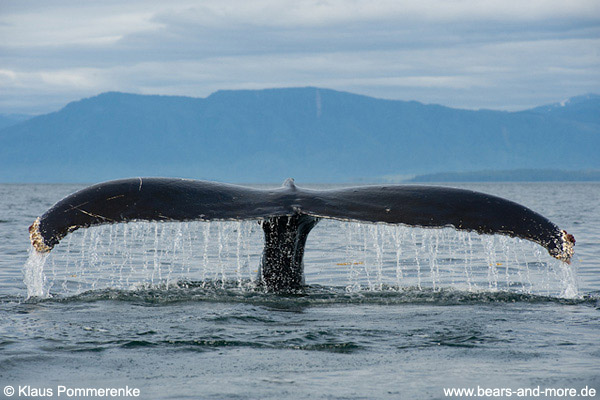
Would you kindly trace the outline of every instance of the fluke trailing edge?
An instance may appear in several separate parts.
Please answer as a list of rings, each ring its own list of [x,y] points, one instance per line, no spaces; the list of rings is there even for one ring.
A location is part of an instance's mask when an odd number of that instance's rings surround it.
[[[260,282],[270,290],[292,290],[303,286],[303,261],[304,248],[308,234],[321,218],[428,227],[452,226],[456,229],[488,234],[501,234],[533,241],[547,249],[550,255],[567,263],[573,255],[574,237],[541,215],[519,204],[494,196],[473,191],[443,187],[390,185],[380,186],[365,186],[327,190],[313,190],[296,187],[292,179],[286,180],[280,189],[261,189],[204,181],[163,178],[133,178],[107,182],[91,186],[64,198],[35,221],[29,229],[31,242],[38,252],[48,252],[67,234],[81,228],[96,225],[131,221],[260,220],[265,236],[265,244],[260,270]]]

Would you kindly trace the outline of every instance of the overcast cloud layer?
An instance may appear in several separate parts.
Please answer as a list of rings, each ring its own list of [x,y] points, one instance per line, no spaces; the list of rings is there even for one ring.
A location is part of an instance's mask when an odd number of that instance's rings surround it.
[[[515,0],[315,1],[293,0],[268,1],[252,0],[162,1],[1,0],[0,5],[0,113],[41,113],[57,110],[68,102],[107,91],[204,97],[217,90],[301,86],[318,86],[392,99],[413,100],[466,108],[522,109],[592,92],[600,93],[600,2],[596,0]]]

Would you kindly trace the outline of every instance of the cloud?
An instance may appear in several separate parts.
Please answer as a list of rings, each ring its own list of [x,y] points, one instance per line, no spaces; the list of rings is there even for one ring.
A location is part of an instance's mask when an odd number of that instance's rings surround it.
[[[81,9],[76,8],[62,11],[53,10],[50,16],[44,12],[25,12],[5,15],[1,17],[0,32],[0,42],[3,47],[16,48],[65,47],[75,45],[105,46],[113,44],[129,34],[157,28],[158,24],[152,22],[153,13],[127,13],[114,15],[109,13],[104,9],[95,10],[86,8]]]
[[[600,9],[598,3],[592,0],[578,1],[531,0],[527,2],[519,0],[403,0],[354,1],[342,0],[289,0],[285,1],[257,0],[250,2],[243,0],[225,2],[214,0],[190,7],[178,7],[159,14],[156,19],[165,23],[176,21],[180,23],[218,27],[233,25],[284,27],[316,27],[320,26],[350,24],[360,22],[379,23],[383,21],[400,22],[416,21],[434,23],[476,21],[535,21],[553,19],[594,19]]]
[[[379,97],[435,102],[460,107],[517,109],[554,101],[585,92],[600,91],[600,3],[596,1],[513,0],[491,1],[462,0],[376,1],[321,0],[315,1],[220,0],[167,2],[151,0],[84,2],[72,0],[51,0],[43,2],[6,0],[0,7],[0,112],[38,112],[55,110],[68,101],[110,90],[196,96],[205,96],[218,89],[254,88],[313,85],[358,92]]]

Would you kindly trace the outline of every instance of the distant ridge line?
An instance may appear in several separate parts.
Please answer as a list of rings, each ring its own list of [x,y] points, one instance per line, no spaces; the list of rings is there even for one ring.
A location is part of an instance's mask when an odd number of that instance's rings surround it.
[[[487,170],[464,172],[444,172],[418,175],[410,179],[403,180],[405,182],[415,183],[430,182],[600,182],[600,170],[580,170],[576,171],[545,169],[516,169],[514,170]]]

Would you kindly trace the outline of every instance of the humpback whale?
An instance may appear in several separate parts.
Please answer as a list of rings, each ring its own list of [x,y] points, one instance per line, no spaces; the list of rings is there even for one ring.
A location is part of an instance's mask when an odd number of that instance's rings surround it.
[[[57,203],[36,220],[29,228],[31,242],[36,251],[43,253],[48,252],[67,234],[78,229],[96,225],[135,221],[258,220],[264,232],[264,247],[259,273],[259,281],[267,290],[286,291],[299,289],[304,285],[303,258],[306,241],[311,230],[322,218],[425,227],[452,227],[458,230],[473,231],[483,234],[500,234],[532,241],[546,248],[551,256],[568,263],[573,255],[575,238],[541,215],[520,204],[495,196],[469,190],[444,187],[400,185],[363,186],[323,190],[304,189],[296,186],[293,179],[287,179],[279,189],[260,189],[207,181],[167,178],[131,178],[96,184],[72,194]]]

